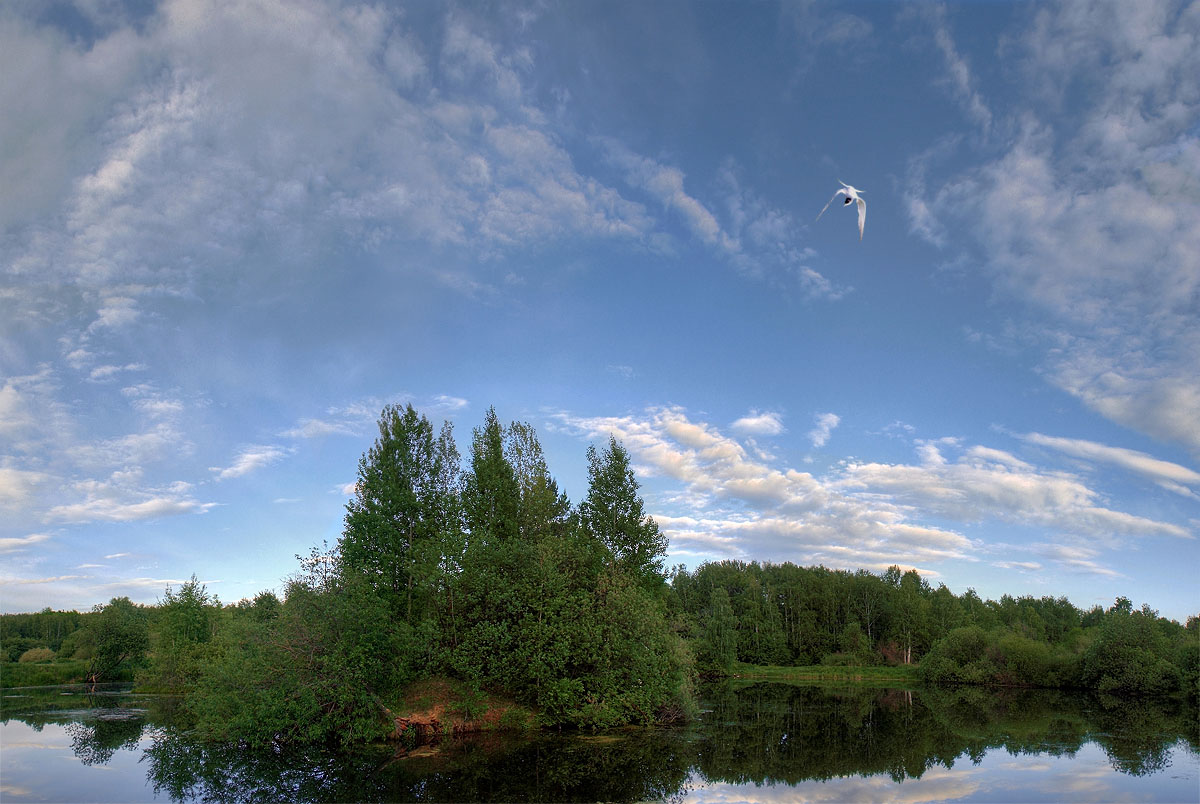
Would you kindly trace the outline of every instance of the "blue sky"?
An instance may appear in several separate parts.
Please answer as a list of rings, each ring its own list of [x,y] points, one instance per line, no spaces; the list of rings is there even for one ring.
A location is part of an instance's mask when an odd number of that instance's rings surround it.
[[[1200,2],[1026,3],[584,2],[375,4],[310,0],[16,1],[0,8],[0,449],[0,608],[89,607],[119,594],[150,603],[194,573],[225,602],[280,586],[311,546],[338,538],[348,492],[384,404],[409,401],[436,422],[450,420],[464,455],[487,407],[536,427],[556,478],[574,503],[586,492],[585,448],[615,434],[632,453],[648,509],[670,538],[670,563],[737,558],[879,571],[894,563],[962,593],[1066,596],[1083,608],[1125,595],[1180,620],[1200,609],[1193,577],[1200,551]],[[815,217],[842,181],[863,189],[869,212],[861,242],[852,206]]]

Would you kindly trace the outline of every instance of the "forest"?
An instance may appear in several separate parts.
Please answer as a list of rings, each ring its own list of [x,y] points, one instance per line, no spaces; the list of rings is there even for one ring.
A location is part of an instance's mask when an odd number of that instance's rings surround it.
[[[411,405],[384,408],[374,444],[362,457],[338,543],[313,547],[282,590],[223,605],[195,576],[147,607],[121,597],[87,611],[0,615],[0,668],[5,686],[134,678],[140,689],[178,692],[198,738],[251,744],[351,743],[388,737],[404,690],[424,678],[450,678],[473,702],[498,692],[521,704],[540,726],[590,728],[685,721],[695,713],[694,681],[701,675],[733,675],[749,665],[910,665],[928,685],[987,685],[1094,689],[1127,695],[1183,694],[1194,703],[1200,692],[1200,617],[1182,625],[1121,597],[1111,607],[1080,610],[1065,598],[1003,597],[997,602],[932,586],[916,572],[892,567],[881,573],[736,561],[664,568],[668,541],[645,509],[628,454],[617,440],[586,450],[588,489],[573,506],[551,476],[534,429],[517,421],[503,426],[489,409],[464,462],[448,422],[438,430]]]

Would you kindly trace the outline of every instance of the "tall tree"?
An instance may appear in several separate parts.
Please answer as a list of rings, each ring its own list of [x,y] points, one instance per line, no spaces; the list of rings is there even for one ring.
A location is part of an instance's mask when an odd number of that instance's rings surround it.
[[[570,513],[570,505],[566,495],[560,492],[556,482],[550,474],[540,443],[533,428],[528,423],[512,422],[505,434],[505,455],[511,466],[518,486],[520,503],[517,518],[518,532],[524,540],[539,541],[551,535],[561,535]]]
[[[737,657],[737,645],[736,622],[726,589],[718,586],[711,590],[697,657],[699,669],[703,671],[730,672]]]
[[[601,453],[592,446],[587,451],[589,487],[586,498],[578,508],[583,527],[606,547],[616,567],[637,577],[646,585],[652,587],[662,583],[667,541],[654,520],[646,515],[628,453],[615,437],[610,437],[608,448]]]
[[[454,455],[448,455],[444,444],[434,438],[432,424],[409,404],[402,408],[393,404],[383,409],[379,422],[379,436],[372,447],[360,460],[354,498],[347,505],[344,531],[338,547],[344,570],[365,577],[396,614],[411,625],[420,616],[428,580],[441,560],[440,539],[455,517],[450,499],[458,467],[447,463]]]
[[[466,523],[472,543],[489,542],[503,542],[515,539],[519,532],[520,488],[512,465],[506,456],[504,430],[499,423],[494,408],[489,408],[485,416],[484,426],[474,430],[471,459],[471,471],[464,477],[463,492],[463,504]]]

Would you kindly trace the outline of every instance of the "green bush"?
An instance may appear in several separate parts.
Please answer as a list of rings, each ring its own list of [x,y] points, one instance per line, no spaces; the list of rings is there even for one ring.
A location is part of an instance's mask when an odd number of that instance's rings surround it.
[[[1142,612],[1133,612],[1113,609],[1107,615],[1100,629],[1099,635],[1083,656],[1082,678],[1086,685],[1106,693],[1156,695],[1177,691],[1183,686],[1183,673],[1169,658],[1172,646],[1158,629],[1156,619]]]
[[[33,663],[48,662],[53,660],[55,656],[54,651],[44,647],[35,647],[27,650],[21,654],[18,660],[21,663]]]

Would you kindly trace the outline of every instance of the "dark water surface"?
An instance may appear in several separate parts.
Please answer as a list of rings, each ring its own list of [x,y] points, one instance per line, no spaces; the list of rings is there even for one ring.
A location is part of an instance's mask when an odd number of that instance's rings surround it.
[[[174,725],[175,698],[132,694],[120,686],[91,691],[79,686],[6,690],[0,702],[0,802],[153,801],[630,801],[726,802],[863,801],[1093,802],[1122,801],[1200,802],[1200,742],[1196,710],[1174,701],[1149,703],[1044,691],[929,690],[911,691],[734,682],[705,688],[703,717],[686,729],[623,730],[596,735],[505,735],[450,741],[397,758],[390,747],[370,747],[347,755],[322,752],[262,752],[196,743]]]

